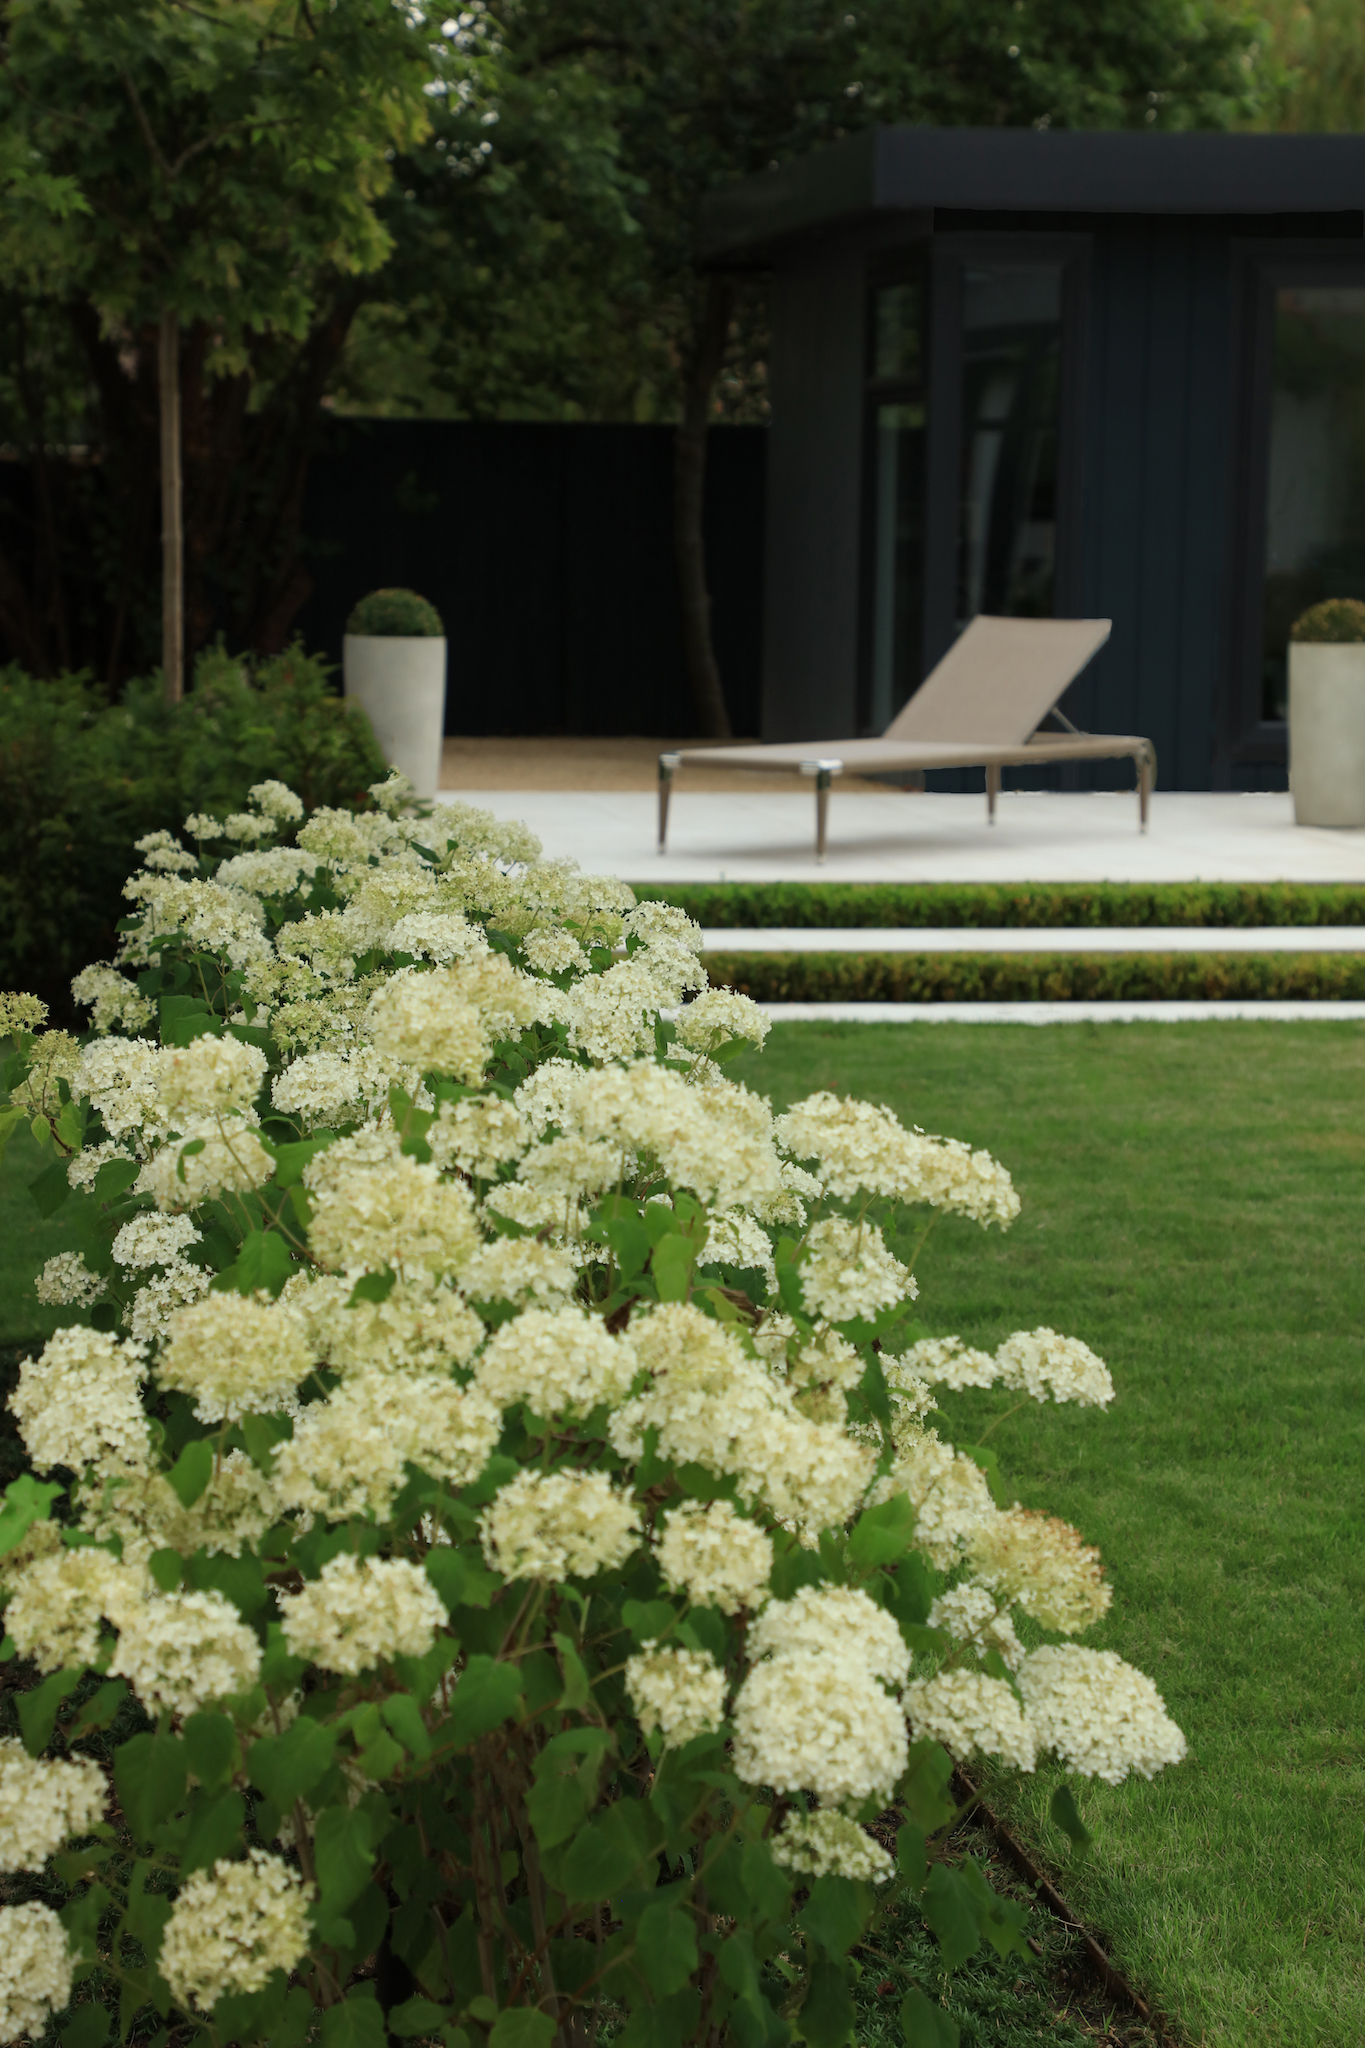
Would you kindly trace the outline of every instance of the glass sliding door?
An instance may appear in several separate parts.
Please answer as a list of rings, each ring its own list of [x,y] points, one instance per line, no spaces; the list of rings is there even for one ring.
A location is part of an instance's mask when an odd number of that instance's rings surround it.
[[[1270,722],[1287,716],[1287,649],[1290,626],[1304,609],[1326,597],[1365,598],[1365,284],[1278,287],[1274,296],[1261,636],[1261,717]]]
[[[868,671],[864,724],[873,733],[881,732],[920,682],[923,621],[925,454],[925,291],[922,277],[910,277],[875,287],[871,296],[869,366],[867,393],[868,468]]]
[[[1063,315],[1063,264],[1059,261],[1002,261],[977,263],[969,261],[963,267],[961,302],[961,434],[955,622],[959,630],[979,613],[1003,616],[1051,616],[1055,608],[1058,537],[1058,496]]]

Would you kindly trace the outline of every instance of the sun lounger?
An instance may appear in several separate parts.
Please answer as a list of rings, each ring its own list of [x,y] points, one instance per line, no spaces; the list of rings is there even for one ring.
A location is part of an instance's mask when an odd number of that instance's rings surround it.
[[[1065,690],[1109,637],[1111,621],[980,617],[975,618],[879,738],[683,749],[659,755],[659,852],[665,851],[670,795],[678,769],[687,765],[794,773],[815,779],[817,856],[825,860],[829,793],[834,777],[847,772],[874,775],[968,766],[985,769],[988,823],[994,823],[1002,769],[1011,766],[1131,757],[1135,764],[1140,826],[1145,832],[1156,763],[1152,741],[1141,737],[1080,733],[1056,708]],[[1051,715],[1065,730],[1045,733],[1039,729]]]

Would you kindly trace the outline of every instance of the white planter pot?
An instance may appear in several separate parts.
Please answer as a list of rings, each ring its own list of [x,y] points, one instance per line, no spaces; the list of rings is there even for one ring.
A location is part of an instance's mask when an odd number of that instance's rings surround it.
[[[418,797],[435,798],[439,786],[444,728],[447,646],[444,636],[374,636],[345,634],[343,644],[344,695],[359,704],[369,718],[379,746],[390,764],[408,777]]]
[[[1344,828],[1365,828],[1365,644],[1290,643],[1289,652],[1289,747],[1290,781],[1297,824]]]

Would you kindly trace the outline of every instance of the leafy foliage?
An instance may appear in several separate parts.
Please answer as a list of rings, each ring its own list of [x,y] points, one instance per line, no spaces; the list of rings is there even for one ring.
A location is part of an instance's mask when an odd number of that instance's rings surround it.
[[[918,926],[1012,928],[1195,926],[1221,928],[1365,923],[1365,889],[1351,884],[1124,883],[1030,884],[732,883],[639,886],[637,896],[678,906],[704,928],[908,928]]]
[[[356,604],[347,621],[347,632],[355,635],[441,637],[445,628],[436,607],[415,592],[398,588],[383,588],[370,593]]]
[[[13,667],[0,672],[0,983],[35,988],[61,1017],[69,1013],[69,979],[90,959],[111,957],[119,921],[128,911],[121,889],[136,838],[153,830],[178,830],[189,812],[241,810],[251,785],[281,771],[315,804],[367,804],[366,788],[386,771],[368,724],[347,710],[328,684],[325,665],[296,646],[253,667],[212,649],[199,659],[195,687],[180,706],[165,707],[157,678],[130,683],[124,702],[111,707],[96,687],[76,676],[41,682]]]

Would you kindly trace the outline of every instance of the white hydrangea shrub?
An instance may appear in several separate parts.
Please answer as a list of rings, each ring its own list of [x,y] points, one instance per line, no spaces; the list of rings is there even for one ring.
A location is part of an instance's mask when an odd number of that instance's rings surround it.
[[[633,1968],[636,1939],[696,1962],[688,2040],[728,2038],[736,1989],[689,1945],[720,1911],[797,1979],[813,1959],[795,1915],[801,1886],[849,1887],[864,1915],[896,1876],[895,1828],[911,1843],[899,1889],[942,1898],[971,1918],[982,1895],[936,1856],[952,1757],[1032,1770],[1041,1757],[1112,1784],[1180,1761],[1185,1743],[1150,1682],[1111,1652],[1075,1645],[1111,1600],[1097,1553],[1063,1521],[997,1500],[982,1470],[933,1426],[935,1388],[1006,1402],[1108,1406],[1111,1376],[1085,1344],[1040,1326],[987,1350],[922,1331],[911,1247],[939,1212],[1006,1229],[1020,1206],[1008,1172],[985,1152],[825,1091],[778,1114],[727,1066],[768,1024],[747,999],[706,986],[699,929],[684,912],[541,856],[530,834],[461,803],[422,809],[394,777],[366,810],[313,813],[279,782],[257,784],[246,812],[146,838],[118,957],[76,977],[88,1039],[50,1031],[34,998],[0,995],[13,1105],[38,1124],[99,1229],[43,1268],[35,1293],[73,1317],[21,1370],[10,1404],[33,1468],[8,1489],[0,1579],[9,1643],[36,1674],[86,1674],[42,1757],[0,1741],[0,1869],[91,1871],[62,1917],[38,1904],[1,1908],[0,2035],[39,2034],[91,1969],[97,1997],[131,1994],[118,1926],[145,1946],[166,2025],[238,2039],[304,2038],[311,2009],[385,1998],[374,1957],[386,1942],[417,1987],[423,2033],[483,2037],[494,2005],[557,2011],[565,2040],[596,1998],[670,1999],[679,1985]],[[100,1683],[130,1716],[111,1782],[77,1706]],[[553,1980],[548,1942],[583,1922],[598,1928],[593,1970]],[[452,1967],[436,1932],[463,1920],[484,1960],[476,1980]],[[717,1896],[706,1859],[733,1835],[735,1869]],[[149,1921],[139,1873],[152,1854],[165,1898]],[[418,1923],[402,1903],[436,1884],[435,1909]]]

